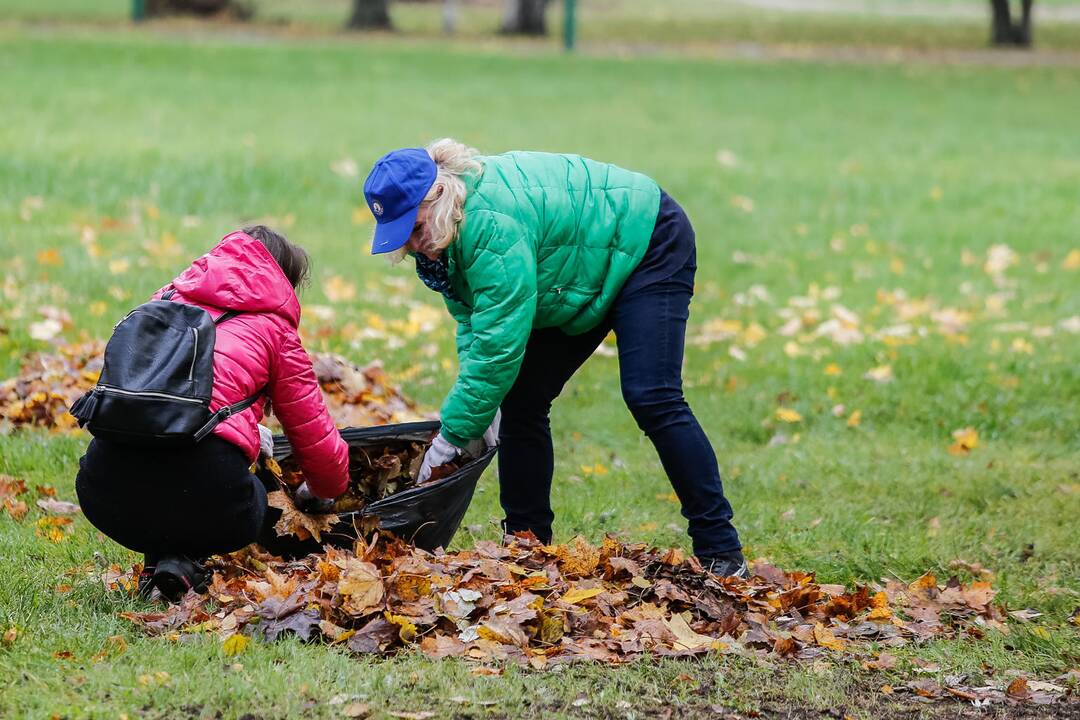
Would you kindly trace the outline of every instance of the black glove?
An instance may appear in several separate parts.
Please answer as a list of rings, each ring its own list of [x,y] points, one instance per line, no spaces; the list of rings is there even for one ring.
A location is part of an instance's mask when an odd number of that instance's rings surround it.
[[[334,499],[324,499],[313,494],[305,480],[297,489],[294,496],[294,501],[297,508],[303,512],[311,514],[325,514],[330,512],[334,503]]]

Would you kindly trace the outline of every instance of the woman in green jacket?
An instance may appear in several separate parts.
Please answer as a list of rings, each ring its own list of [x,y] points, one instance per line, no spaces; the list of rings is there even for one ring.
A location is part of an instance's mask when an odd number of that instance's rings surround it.
[[[446,138],[427,147],[396,150],[379,159],[364,184],[365,197],[376,221],[372,253],[391,253],[396,261],[412,255],[421,281],[442,295],[457,324],[458,377],[442,407],[442,430],[426,455],[420,476],[449,461],[471,441],[482,436],[501,409],[499,477],[506,532],[530,530],[546,543],[551,541],[553,514],[549,503],[554,457],[549,421],[550,406],[567,381],[613,329],[617,339],[622,395],[636,422],[653,443],[681,504],[695,551],[707,569],[722,575],[745,575],[746,567],[712,446],[683,398],[681,372],[687,319],[696,268],[695,235],[683,210],[647,176],[578,156],[528,152],[486,156]]]

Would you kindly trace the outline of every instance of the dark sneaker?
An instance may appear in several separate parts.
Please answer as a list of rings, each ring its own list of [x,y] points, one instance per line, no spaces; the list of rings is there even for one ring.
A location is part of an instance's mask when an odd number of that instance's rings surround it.
[[[729,553],[725,553],[714,556],[704,556],[698,558],[705,571],[712,574],[723,577],[734,577],[745,579],[750,575],[747,563],[741,551],[734,551]]]
[[[163,557],[157,564],[153,574],[151,582],[169,602],[176,602],[184,596],[188,591],[201,592],[205,590],[210,575],[202,565],[184,556],[174,555],[169,555]]]

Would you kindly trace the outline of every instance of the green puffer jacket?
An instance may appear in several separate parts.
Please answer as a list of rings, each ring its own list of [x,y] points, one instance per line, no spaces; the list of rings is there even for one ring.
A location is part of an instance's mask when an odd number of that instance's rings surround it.
[[[481,175],[465,179],[468,190],[459,237],[446,249],[450,283],[461,301],[445,301],[458,326],[457,343],[460,373],[442,408],[443,436],[459,448],[484,433],[517,376],[532,329],[557,327],[569,334],[580,334],[597,326],[605,317],[619,291],[645,255],[659,210],[660,190],[656,182],[644,175],[577,156],[530,152],[516,152],[479,158],[485,168]]]

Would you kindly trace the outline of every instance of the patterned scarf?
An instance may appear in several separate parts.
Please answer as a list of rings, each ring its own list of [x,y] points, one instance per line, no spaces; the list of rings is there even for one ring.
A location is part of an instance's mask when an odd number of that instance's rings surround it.
[[[447,298],[454,301],[461,301],[453,289],[448,276],[448,263],[444,253],[436,260],[431,260],[425,255],[417,253],[412,255],[415,261],[416,272],[421,281],[430,289],[440,293]]]

